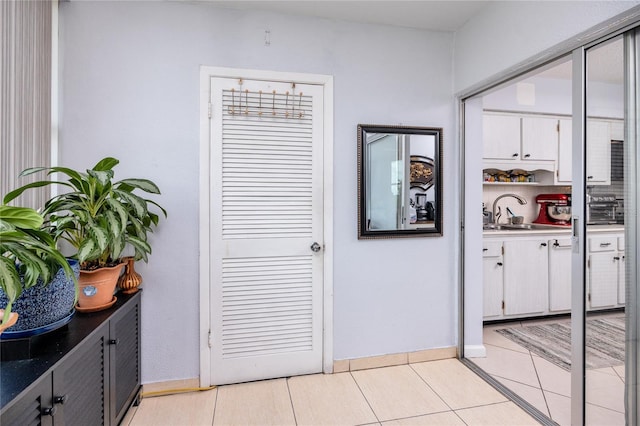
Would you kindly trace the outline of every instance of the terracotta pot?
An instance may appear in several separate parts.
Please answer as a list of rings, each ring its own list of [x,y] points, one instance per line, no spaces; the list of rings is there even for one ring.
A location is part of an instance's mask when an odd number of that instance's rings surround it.
[[[6,323],[0,323],[0,334],[6,329],[13,326],[17,321],[18,317],[18,314],[14,312],[11,312],[9,318]],[[4,309],[0,309],[0,322],[4,314]]]
[[[118,287],[123,290],[123,294],[132,294],[138,291],[138,288],[142,282],[142,278],[140,274],[135,271],[134,266],[135,261],[134,257],[128,257],[123,259],[126,260],[126,269],[124,274],[119,278],[118,283]]]
[[[115,266],[102,268],[91,271],[81,270],[79,279],[80,293],[79,291],[78,306],[84,309],[101,310],[96,308],[104,307],[104,309],[108,308],[114,296],[114,291],[121,272],[125,264],[123,263]]]

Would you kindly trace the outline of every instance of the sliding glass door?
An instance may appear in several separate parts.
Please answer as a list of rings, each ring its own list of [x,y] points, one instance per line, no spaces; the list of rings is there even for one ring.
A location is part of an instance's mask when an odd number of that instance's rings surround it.
[[[635,373],[637,369],[637,306],[635,302],[637,291],[636,256],[637,250],[637,141],[635,129],[637,120],[635,103],[637,98],[635,53],[636,37],[632,31],[574,51],[573,160],[572,214],[573,218],[572,301],[572,424],[615,425],[636,424],[637,399]]]

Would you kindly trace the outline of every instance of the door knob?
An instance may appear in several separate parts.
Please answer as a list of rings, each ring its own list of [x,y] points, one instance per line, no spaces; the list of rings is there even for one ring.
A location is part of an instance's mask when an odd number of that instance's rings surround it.
[[[316,242],[314,242],[310,247],[313,252],[319,252],[321,250],[321,246]]]

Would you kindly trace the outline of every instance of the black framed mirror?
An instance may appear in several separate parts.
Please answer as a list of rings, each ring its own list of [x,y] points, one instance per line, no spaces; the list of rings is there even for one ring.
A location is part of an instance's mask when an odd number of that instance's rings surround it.
[[[376,125],[358,124],[358,239],[428,236],[442,236],[442,128]]]

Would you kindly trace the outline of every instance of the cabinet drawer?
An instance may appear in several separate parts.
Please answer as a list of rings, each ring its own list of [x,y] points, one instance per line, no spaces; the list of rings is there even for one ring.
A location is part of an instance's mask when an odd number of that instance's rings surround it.
[[[502,254],[502,242],[490,242],[484,241],[483,244],[483,257],[494,257],[501,256]]]
[[[616,251],[618,242],[616,237],[606,236],[601,237],[593,237],[589,238],[589,252],[595,252]]]
[[[625,238],[623,235],[622,237],[618,237],[618,250],[620,251],[624,251],[625,249]]]

